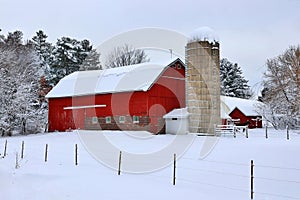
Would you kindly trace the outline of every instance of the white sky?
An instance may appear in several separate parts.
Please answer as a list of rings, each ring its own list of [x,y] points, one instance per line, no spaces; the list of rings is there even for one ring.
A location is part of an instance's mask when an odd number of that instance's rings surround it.
[[[241,66],[245,76],[252,87],[261,82],[261,76],[264,71],[266,59],[277,56],[291,45],[300,45],[300,0],[218,0],[159,0],[115,0],[111,1],[97,0],[44,0],[0,0],[0,22],[1,34],[6,34],[15,30],[21,30],[24,34],[24,39],[32,38],[36,31],[41,29],[48,35],[51,42],[55,43],[56,39],[66,35],[78,39],[89,39],[96,47],[104,41],[114,35],[137,28],[150,27],[166,28],[180,32],[187,35],[197,28],[203,26],[208,26],[212,28],[218,33],[221,44],[221,57],[225,57]],[[253,87],[254,91],[259,88]]]

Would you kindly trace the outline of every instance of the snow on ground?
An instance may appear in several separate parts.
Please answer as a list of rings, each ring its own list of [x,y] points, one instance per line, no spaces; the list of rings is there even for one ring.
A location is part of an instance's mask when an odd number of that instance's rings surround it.
[[[121,176],[117,175],[117,166],[113,169],[105,166],[96,160],[88,152],[80,140],[76,132],[43,134],[4,138],[0,138],[0,199],[10,200],[35,199],[135,199],[151,200],[156,199],[250,199],[250,160],[254,159],[254,199],[300,199],[300,163],[299,156],[300,132],[290,132],[290,140],[286,140],[286,131],[276,131],[270,129],[268,139],[265,139],[265,129],[249,130],[248,140],[241,132],[235,139],[231,136],[222,136],[209,155],[203,159],[199,159],[200,152],[207,137],[196,137],[193,143],[181,158],[177,159],[176,178],[176,186],[172,185],[173,168],[172,164],[162,169],[149,173],[141,173],[137,174],[121,172]],[[154,136],[149,139],[138,139],[118,131],[104,131],[96,134],[104,134],[118,148],[124,151],[143,153],[151,152],[162,148],[174,139],[175,135],[162,135]],[[74,165],[74,154],[75,144],[78,144],[78,165]],[[44,152],[46,142],[49,146],[48,155],[48,161],[44,163]],[[20,159],[22,140],[25,145],[24,158]],[[8,140],[7,151],[7,156],[3,157],[5,140]],[[15,169],[16,153],[18,153],[19,168]],[[118,161],[118,155],[107,155],[115,157]]]

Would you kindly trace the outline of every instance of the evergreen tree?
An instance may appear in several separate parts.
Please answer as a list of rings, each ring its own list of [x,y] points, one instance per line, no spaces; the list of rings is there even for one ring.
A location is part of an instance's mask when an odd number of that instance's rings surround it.
[[[50,63],[53,47],[50,43],[46,41],[48,37],[42,30],[38,30],[40,31],[36,32],[36,36],[35,36],[32,38],[35,49],[40,57],[40,58],[46,66],[47,65]]]
[[[8,45],[12,47],[15,46],[22,45],[23,41],[22,42],[23,34],[22,32],[17,30],[18,31],[10,32],[9,32],[7,37],[5,39],[4,37],[4,42],[7,46]]]
[[[92,50],[91,50],[85,59],[80,67],[81,72],[82,71],[91,70],[97,70],[102,69],[102,66],[100,64],[100,59],[99,61],[100,54],[94,49]]]
[[[248,84],[248,80],[247,80],[243,77],[241,68],[239,67],[237,63],[232,63],[225,58],[222,58],[220,62],[220,78],[221,94],[227,96],[249,99],[252,95],[252,93]]]
[[[60,79],[74,72],[79,70],[81,65],[87,56],[90,51],[92,50],[92,46],[88,40],[79,41],[75,39],[72,39],[68,37],[62,37],[62,38],[58,40],[54,49],[53,54],[53,62],[52,60],[50,71],[52,75],[52,79],[50,80],[53,85],[57,84]]]
[[[40,31],[36,32],[36,36],[33,37],[32,40],[33,45],[41,61],[41,69],[42,67],[45,71],[45,77],[48,81],[49,80],[51,79],[50,70],[50,65],[52,61],[53,58],[52,53],[54,46],[53,48],[52,44],[46,41],[48,37],[42,30],[38,30]]]

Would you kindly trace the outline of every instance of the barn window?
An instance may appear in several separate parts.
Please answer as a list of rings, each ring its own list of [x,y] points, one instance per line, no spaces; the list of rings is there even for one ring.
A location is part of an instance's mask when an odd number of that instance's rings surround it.
[[[106,123],[111,123],[111,116],[107,116],[105,119],[106,119]]]
[[[119,123],[125,123],[125,116],[120,116],[119,119]]]
[[[96,117],[92,117],[92,124],[97,124],[98,122],[98,118]]]
[[[179,63],[177,66],[177,69],[181,69],[181,65]]]
[[[139,123],[139,116],[133,116],[133,123]]]

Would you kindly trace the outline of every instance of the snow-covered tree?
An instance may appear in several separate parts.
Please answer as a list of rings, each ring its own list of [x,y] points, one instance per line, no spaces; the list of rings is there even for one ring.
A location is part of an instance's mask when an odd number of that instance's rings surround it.
[[[81,71],[93,70],[97,70],[102,69],[102,67],[100,63],[99,56],[100,58],[100,54],[95,50],[97,49],[92,49],[88,54],[87,56],[81,65],[80,68]]]
[[[227,96],[249,99],[252,95],[252,93],[248,84],[248,80],[246,80],[243,76],[241,68],[239,67],[237,63],[232,63],[225,58],[222,58],[220,62],[220,86],[221,94]]]
[[[58,40],[53,51],[53,61],[51,64],[50,71],[52,75],[51,83],[54,85],[63,77],[72,73],[79,70],[81,65],[87,56],[90,51],[92,50],[92,46],[88,40],[79,41],[75,39],[72,39],[68,37],[62,37],[62,38]]]
[[[35,49],[40,58],[41,62],[41,68],[44,68],[45,70],[45,78],[48,80],[52,79],[51,78],[50,69],[50,65],[52,61],[53,58],[52,53],[54,47],[53,47],[51,43],[47,42],[47,40],[48,36],[41,30],[40,29],[32,39],[32,42]]]
[[[16,37],[14,40],[11,33],[3,40],[5,41],[0,43],[0,116],[0,127],[1,135],[10,135],[15,131],[22,134],[38,132],[44,123],[45,117],[40,113],[41,109],[38,99],[38,90],[39,84],[38,82],[39,78],[43,72],[40,68],[40,60],[33,47],[30,43],[25,44],[25,45],[19,42],[22,38]]]
[[[139,49],[136,49],[131,46],[127,44],[126,44],[123,46],[115,48],[108,56],[107,59],[106,67],[108,68],[112,68],[130,65],[135,64],[137,64],[145,62],[149,62],[149,59],[144,51]]]
[[[3,40],[4,38],[4,42],[6,45],[13,46],[21,45],[23,43],[22,39],[23,37],[23,33],[21,31],[17,30],[18,31],[10,32],[9,32],[7,37],[5,38],[4,36]]]
[[[0,44],[4,43],[5,37],[4,35],[0,34]],[[3,29],[0,29],[0,33],[2,30]]]
[[[48,36],[41,30],[40,29],[32,39],[35,49],[40,57],[40,58],[45,64],[49,64],[51,60],[53,48],[52,44],[48,42],[47,41]]]
[[[261,99],[266,105],[261,111],[265,113],[267,120],[272,123],[275,128],[285,128],[286,125],[288,125],[292,128],[300,125],[300,45],[296,46],[292,46],[288,49],[282,54],[272,59],[267,60],[266,64],[267,70],[264,75],[264,80],[263,85],[265,89],[263,95]]]

